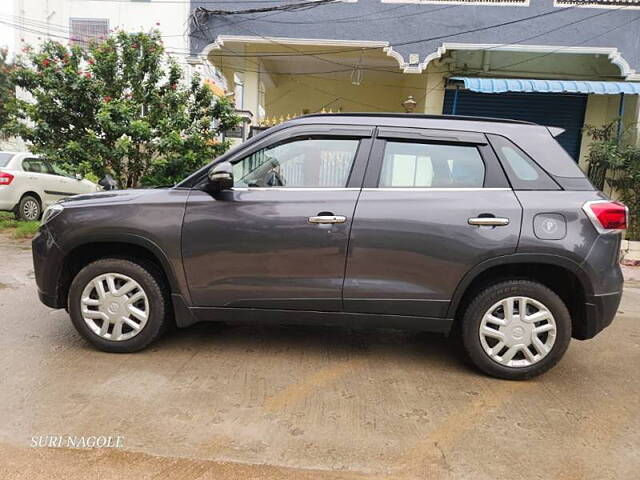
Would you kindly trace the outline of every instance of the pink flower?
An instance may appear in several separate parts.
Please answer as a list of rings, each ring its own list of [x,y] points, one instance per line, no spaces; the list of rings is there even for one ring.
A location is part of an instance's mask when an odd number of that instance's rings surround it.
[[[171,88],[172,90],[176,90],[177,86],[175,83],[173,84],[171,84]]]
[[[91,58],[91,59],[88,60],[88,62],[90,65],[94,65],[95,64],[95,60]]]
[[[48,67],[50,63],[48,59],[44,59],[42,62],[42,64],[44,67]]]
[[[111,101],[112,99],[112,97],[110,96],[105,96],[104,99],[105,102],[107,103]]]
[[[84,74],[85,78],[91,78],[91,73],[89,72],[87,72]]]

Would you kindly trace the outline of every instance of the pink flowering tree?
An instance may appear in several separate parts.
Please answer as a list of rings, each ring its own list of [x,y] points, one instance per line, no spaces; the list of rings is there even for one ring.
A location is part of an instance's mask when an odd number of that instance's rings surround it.
[[[12,75],[16,84],[31,95],[29,100],[18,100],[17,133],[30,144],[33,150],[55,161],[70,171],[99,176],[109,172],[123,189],[144,185],[172,184],[225,151],[229,145],[217,140],[220,132],[236,125],[238,120],[230,103],[224,98],[217,98],[197,76],[185,85],[180,67],[165,53],[159,33],[129,33],[117,31],[107,38],[90,43],[84,48],[78,45],[67,46],[53,41],[46,42],[36,51],[27,46]]]
[[[0,138],[8,137],[11,133],[10,125],[12,116],[12,112],[15,105],[15,88],[11,76],[11,72],[13,67],[7,60],[8,52],[5,47],[0,50]]]

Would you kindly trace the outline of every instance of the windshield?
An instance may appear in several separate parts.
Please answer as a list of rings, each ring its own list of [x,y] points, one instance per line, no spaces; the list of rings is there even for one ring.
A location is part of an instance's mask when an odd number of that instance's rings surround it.
[[[13,153],[0,152],[0,167],[6,167],[7,165],[14,155]]]

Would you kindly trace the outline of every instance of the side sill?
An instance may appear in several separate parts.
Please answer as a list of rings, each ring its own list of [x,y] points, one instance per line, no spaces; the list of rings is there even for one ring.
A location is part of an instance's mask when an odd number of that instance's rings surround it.
[[[435,332],[449,334],[454,319],[395,315],[340,312],[330,312],[266,309],[212,307],[193,307],[188,309],[195,321],[213,321],[240,322],[267,324],[299,324],[337,326],[352,328],[389,328]],[[185,324],[178,322],[178,326],[185,326],[190,323]]]

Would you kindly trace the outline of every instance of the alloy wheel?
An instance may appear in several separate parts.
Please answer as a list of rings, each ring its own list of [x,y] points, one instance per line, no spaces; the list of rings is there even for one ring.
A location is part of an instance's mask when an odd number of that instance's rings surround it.
[[[551,312],[545,305],[538,301],[528,297],[519,296],[506,298],[492,305],[484,315],[480,324],[479,333],[482,347],[485,353],[494,361],[504,366],[513,367],[527,367],[537,363],[549,354],[555,342],[557,329],[555,320]]]
[[[122,341],[130,339],[141,332],[149,319],[149,301],[146,293],[138,282],[125,275],[117,273],[107,273],[100,275],[89,281],[82,292],[81,301],[81,311],[83,319],[90,329],[97,335],[105,339],[113,341]]]
[[[25,201],[22,207],[22,213],[24,218],[30,221],[34,221],[38,219],[39,213],[40,208],[38,204],[35,200],[30,199]]]

